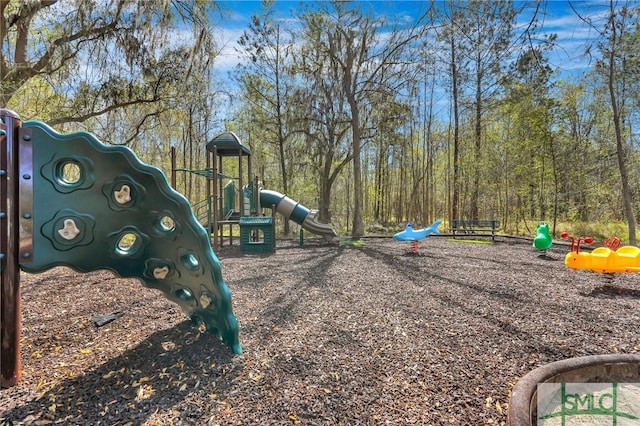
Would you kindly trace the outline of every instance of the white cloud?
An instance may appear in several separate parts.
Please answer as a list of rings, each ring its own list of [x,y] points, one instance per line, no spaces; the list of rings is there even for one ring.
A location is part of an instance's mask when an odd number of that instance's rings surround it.
[[[247,56],[242,54],[241,50],[239,48],[238,41],[244,32],[244,28],[226,28],[217,32],[216,43],[220,50],[215,60],[215,67],[218,72],[225,73],[233,70],[238,64],[247,60]]]

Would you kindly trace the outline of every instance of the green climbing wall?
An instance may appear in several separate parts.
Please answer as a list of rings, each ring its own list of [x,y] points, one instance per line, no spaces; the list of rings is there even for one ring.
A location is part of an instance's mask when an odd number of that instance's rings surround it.
[[[31,233],[31,250],[23,251],[20,261],[21,269],[28,272],[39,272],[57,265],[68,266],[83,272],[101,269],[111,270],[123,277],[139,278],[145,286],[159,290],[170,300],[178,304],[195,323],[205,325],[208,331],[219,335],[235,354],[241,353],[237,322],[232,309],[231,294],[221,275],[220,263],[212,249],[208,233],[196,220],[186,199],[171,189],[161,171],[140,162],[130,149],[119,146],[105,146],[89,133],[59,134],[42,122],[26,121],[21,130],[21,147],[31,147],[32,164],[21,164],[21,187],[32,188],[32,198],[21,192],[20,209],[21,230]]]

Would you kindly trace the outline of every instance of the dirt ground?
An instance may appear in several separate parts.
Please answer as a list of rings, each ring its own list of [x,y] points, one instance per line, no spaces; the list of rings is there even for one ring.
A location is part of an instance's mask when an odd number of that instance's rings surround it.
[[[409,244],[386,238],[365,238],[363,247],[341,247],[308,240],[302,248],[294,241],[279,241],[274,255],[241,255],[236,245],[219,250],[223,276],[232,292],[234,311],[239,322],[243,355],[235,356],[214,336],[200,333],[178,308],[156,291],[144,288],[139,281],[120,279],[107,272],[83,274],[62,267],[37,275],[22,274],[22,378],[17,386],[0,391],[0,424],[29,425],[484,425],[505,424],[510,391],[521,376],[543,364],[580,355],[640,352],[640,274],[620,274],[611,279],[601,274],[566,269],[563,262],[567,247],[554,246],[545,256],[533,249],[530,242],[499,238],[495,244],[476,244],[432,236],[420,242],[418,254],[411,253]],[[121,311],[124,315],[101,327],[94,325],[93,316]]]

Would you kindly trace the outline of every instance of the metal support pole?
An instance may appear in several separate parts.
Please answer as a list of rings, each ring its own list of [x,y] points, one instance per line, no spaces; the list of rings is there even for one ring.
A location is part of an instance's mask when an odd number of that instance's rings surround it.
[[[221,167],[218,163],[217,149],[215,145],[214,145],[210,155],[212,159],[212,183],[213,211],[213,245],[214,251],[218,252],[222,236],[218,240],[220,231],[218,222],[219,220],[219,207],[220,207],[218,198],[222,193],[222,189],[217,174],[222,172]]]
[[[240,217],[244,217],[248,213],[244,211],[244,199],[243,188],[244,184],[243,177],[243,155],[242,146],[239,149],[239,161],[238,165],[239,177],[239,188],[240,194],[239,198],[240,206]]]
[[[210,238],[213,233],[213,210],[215,207],[215,201],[213,200],[211,187],[213,180],[213,169],[211,163],[211,158],[209,154],[208,150],[205,149],[206,165],[206,169],[207,173],[205,174],[207,209],[207,229]],[[211,176],[207,175],[211,171]]]
[[[0,118],[6,133],[0,136],[0,247],[0,267],[1,271],[0,300],[0,385],[4,388],[16,385],[20,377],[20,293],[19,244],[19,178],[18,174],[19,166],[18,154],[19,148],[19,130],[21,126],[20,117],[13,111],[6,109],[0,109]]]
[[[253,214],[256,216],[262,216],[262,211],[260,207],[260,194],[259,196],[260,191],[258,177],[257,175],[254,176],[253,191],[253,195],[254,209]]]

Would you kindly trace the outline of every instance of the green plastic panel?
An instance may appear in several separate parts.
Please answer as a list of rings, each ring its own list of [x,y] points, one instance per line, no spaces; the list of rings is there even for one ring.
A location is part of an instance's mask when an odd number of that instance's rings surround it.
[[[225,219],[229,215],[236,210],[235,201],[235,185],[233,181],[229,181],[224,187],[223,207],[223,211],[220,216]]]
[[[240,248],[242,253],[273,253],[275,246],[275,240],[273,222],[272,216],[256,217],[241,217],[239,221],[240,231]],[[258,241],[253,241],[254,233],[259,235],[262,238]]]
[[[212,248],[208,233],[195,219],[188,201],[180,194],[171,189],[161,170],[140,162],[132,151],[125,147],[104,145],[89,133],[60,134],[42,122],[28,121],[22,124],[32,144],[32,168],[33,204],[31,212],[21,211],[21,221],[32,220],[32,252],[21,258],[21,269],[27,272],[40,272],[55,266],[68,266],[82,272],[103,269],[111,270],[120,276],[138,278],[148,287],[160,290],[166,298],[178,304],[193,321],[220,337],[234,353],[240,354],[239,327],[232,309],[231,294],[222,276],[220,263]]]

